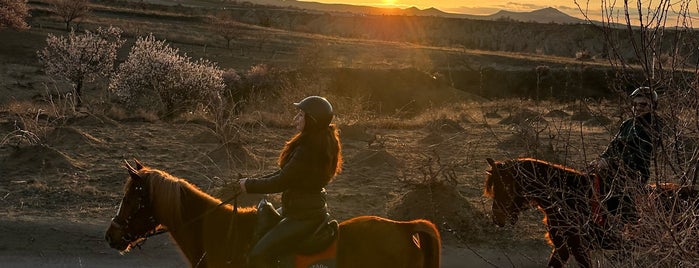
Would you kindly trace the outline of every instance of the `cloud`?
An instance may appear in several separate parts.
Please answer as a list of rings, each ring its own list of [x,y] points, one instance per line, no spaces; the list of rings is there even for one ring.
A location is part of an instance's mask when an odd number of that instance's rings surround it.
[[[457,13],[475,15],[489,15],[495,13],[500,10],[500,8],[488,7],[472,7],[460,6],[462,7],[450,8],[446,8],[442,11],[453,13]]]
[[[441,9],[446,12],[476,15],[490,15],[502,10],[517,12],[526,12],[545,8],[552,7],[572,16],[578,17],[582,17],[580,9],[574,5],[543,5],[539,4],[515,2],[499,3],[498,2],[489,5],[475,4],[468,6],[463,6]],[[596,15],[600,11],[594,10],[594,6],[589,8],[588,13]],[[586,7],[582,7],[584,11]]]
[[[508,2],[507,3],[503,5],[503,9],[511,11],[527,11],[536,10],[548,7],[549,6],[540,5],[538,4],[528,3]]]

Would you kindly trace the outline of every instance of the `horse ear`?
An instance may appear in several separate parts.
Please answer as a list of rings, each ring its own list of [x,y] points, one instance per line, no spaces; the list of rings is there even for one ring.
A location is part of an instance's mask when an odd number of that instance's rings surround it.
[[[125,164],[125,166],[132,179],[136,180],[140,180],[142,178],[138,175],[138,171],[131,166],[128,162],[129,161],[124,160]]]
[[[487,161],[490,166],[494,169],[497,167],[495,161],[491,158],[486,158]]]
[[[134,162],[136,163],[136,170],[140,170],[144,168],[144,165],[138,160],[134,158]]]
[[[486,159],[488,163],[491,167],[492,171],[491,171],[495,176],[500,177],[500,176],[496,162],[491,158],[486,158]]]

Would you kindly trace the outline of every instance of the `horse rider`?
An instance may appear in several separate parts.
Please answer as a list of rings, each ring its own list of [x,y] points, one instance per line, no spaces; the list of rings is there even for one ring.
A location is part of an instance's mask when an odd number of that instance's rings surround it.
[[[658,106],[658,95],[656,91],[648,87],[639,87],[630,94],[633,116],[622,123],[618,132],[598,159],[590,163],[591,167],[598,171],[603,178],[603,185],[604,193],[609,193],[609,198],[606,202],[607,209],[613,215],[621,215],[622,223],[630,223],[638,220],[634,202],[634,193],[639,191],[647,183],[650,176],[650,166],[655,146],[659,146],[661,125],[660,119],[655,112]]]
[[[299,109],[298,114],[293,118],[297,133],[287,141],[278,159],[279,171],[257,178],[245,178],[233,184],[233,195],[244,193],[282,193],[282,220],[261,238],[251,250],[247,260],[251,267],[277,267],[276,261],[279,257],[293,253],[294,246],[311,234],[326,218],[327,211],[325,186],[340,172],[342,161],[340,140],[337,127],[331,123],[334,114],[332,105],[326,98],[318,96],[309,96],[294,105]]]

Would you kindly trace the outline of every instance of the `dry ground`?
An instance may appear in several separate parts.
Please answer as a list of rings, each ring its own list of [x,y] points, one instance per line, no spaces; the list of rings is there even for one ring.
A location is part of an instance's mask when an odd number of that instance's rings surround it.
[[[275,170],[275,160],[285,140],[292,134],[292,128],[260,120],[252,124],[241,124],[240,143],[233,151],[239,159],[232,162],[205,120],[179,120],[165,122],[149,117],[125,117],[91,111],[51,113],[58,106],[65,107],[60,97],[47,104],[48,95],[59,97],[66,85],[57,85],[43,74],[35,58],[35,51],[42,47],[47,33],[62,34],[55,19],[36,16],[32,30],[19,33],[0,31],[0,113],[0,264],[9,267],[185,267],[185,263],[166,234],[150,239],[142,247],[122,256],[104,242],[104,232],[118,207],[127,173],[122,167],[123,160],[137,158],[146,164],[191,181],[210,194],[221,197],[220,187],[239,173],[250,177]],[[431,110],[415,118],[404,119],[392,118],[374,120],[351,126],[359,115],[339,114],[345,162],[344,171],[327,187],[332,215],[341,220],[360,215],[376,215],[398,219],[428,218],[438,225],[443,236],[443,267],[540,267],[545,265],[550,248],[543,240],[544,229],[539,212],[533,210],[525,213],[516,227],[496,228],[489,221],[490,201],[481,196],[487,157],[501,159],[522,156],[536,156],[579,167],[600,151],[610,136],[608,126],[584,125],[570,117],[578,111],[575,105],[514,100],[469,102],[456,100],[448,108]],[[245,25],[241,26],[242,36],[232,50],[221,49],[221,39],[213,46],[204,25],[172,25],[151,20],[148,16],[127,19],[111,18],[103,14],[87,20],[82,26],[114,24],[123,27],[131,36],[153,29],[169,40],[180,39],[185,41],[175,45],[194,58],[205,57],[220,59],[222,67],[244,70],[261,62],[296,66],[300,58],[313,62],[322,61],[336,67],[369,68],[424,68],[447,65],[434,59],[460,60],[474,66],[495,65],[529,69],[540,63],[535,59],[516,61],[490,53],[471,53],[439,48],[416,47],[404,44],[336,39],[284,32]],[[91,103],[102,103],[105,93],[97,87],[87,89]],[[255,204],[261,196],[252,196],[245,199],[246,204]],[[515,126],[533,116],[542,120]],[[338,55],[352,55],[342,61],[332,60]]]
[[[166,122],[140,117],[115,120],[103,115],[79,114],[57,127],[46,129],[39,144],[30,145],[25,139],[29,134],[16,131],[15,124],[39,119],[23,119],[7,109],[0,116],[0,136],[6,139],[0,150],[0,216],[0,261],[17,267],[33,267],[40,265],[68,267],[185,266],[175,248],[166,236],[150,239],[142,248],[121,256],[104,242],[103,233],[118,207],[127,173],[122,167],[123,160],[136,158],[148,165],[187,179],[212,195],[224,197],[219,188],[238,173],[251,176],[273,171],[276,157],[285,139],[293,134],[290,127],[273,127],[257,124],[241,128],[240,148],[234,150],[239,159],[231,162],[205,120],[180,120]],[[399,126],[378,122],[358,126],[341,125],[345,170],[327,187],[332,215],[341,220],[360,215],[376,215],[398,219],[427,218],[439,225],[444,239],[444,267],[491,266],[539,267],[545,264],[549,250],[543,239],[543,228],[538,211],[525,212],[523,221],[514,227],[496,228],[489,221],[489,201],[481,195],[487,156],[499,159],[530,155],[536,146],[543,157],[560,157],[581,162],[576,152],[569,152],[567,157],[559,147],[551,154],[544,152],[547,145],[534,145],[514,125],[500,124],[517,116],[517,106],[533,106],[530,101],[458,103],[462,111],[446,117],[435,113]],[[586,127],[586,140],[603,144],[610,135],[603,127]],[[513,108],[513,112],[499,111],[500,118],[485,118],[485,112],[504,105]],[[570,118],[541,117],[552,125],[566,125]],[[245,204],[256,204],[260,195],[244,199]],[[581,148],[571,144],[569,150]]]

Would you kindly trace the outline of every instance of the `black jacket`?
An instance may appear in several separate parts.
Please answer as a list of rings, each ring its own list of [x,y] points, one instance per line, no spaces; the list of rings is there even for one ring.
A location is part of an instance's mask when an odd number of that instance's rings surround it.
[[[285,163],[278,171],[260,178],[251,178],[246,180],[245,184],[246,192],[251,193],[275,193],[282,192],[282,212],[284,217],[301,218],[311,217],[325,215],[327,212],[326,205],[325,192],[324,188],[332,175],[323,169],[319,157],[320,154],[307,145],[301,144],[294,149],[290,160]]]
[[[653,113],[647,113],[640,116],[625,120],[621,125],[620,129],[601,156],[603,158],[612,160],[612,164],[617,163],[622,164],[628,169],[634,172],[638,172],[641,177],[641,182],[645,184],[650,176],[650,162],[653,155],[654,148],[659,142],[659,135],[661,128],[661,124],[658,117]]]

